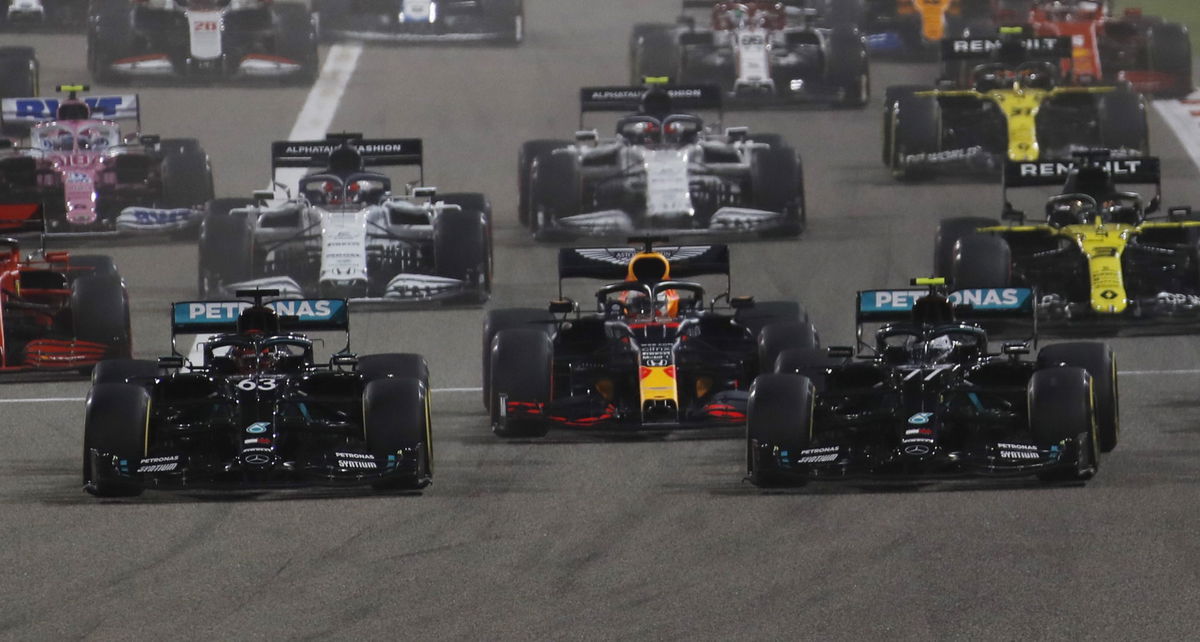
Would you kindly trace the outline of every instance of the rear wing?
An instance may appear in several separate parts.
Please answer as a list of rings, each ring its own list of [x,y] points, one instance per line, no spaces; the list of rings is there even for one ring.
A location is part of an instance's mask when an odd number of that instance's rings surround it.
[[[955,290],[946,296],[955,307],[955,315],[959,321],[977,322],[990,327],[989,321],[1017,321],[1032,323],[1033,341],[1037,340],[1037,320],[1036,293],[1032,288],[979,288]],[[858,292],[856,299],[856,337],[862,346],[863,326],[867,323],[903,323],[912,319],[913,308],[919,298],[929,295],[929,288],[867,290]],[[998,328],[1003,329],[1007,324],[1001,324]]]
[[[364,167],[415,166],[419,168],[423,184],[423,140],[418,138],[398,139],[364,139],[358,134],[333,134],[323,140],[309,141],[276,141],[272,143],[271,152],[272,177],[279,168],[317,169],[326,167],[330,153],[344,142],[348,142],[362,157]]]
[[[349,331],[349,305],[345,299],[280,299],[263,303],[279,315],[280,329],[284,331],[306,332],[321,331]],[[252,306],[250,301],[190,301],[172,303],[171,322],[172,337],[177,334],[198,334],[236,332],[238,317],[243,310]]]
[[[613,86],[609,87],[588,87],[580,89],[580,113],[595,112],[626,112],[635,111],[639,108],[643,94],[648,90],[646,86]],[[672,108],[678,110],[699,110],[720,111],[722,107],[722,91],[717,85],[663,85],[671,99]]]
[[[29,126],[39,123],[55,120],[61,99],[56,97],[15,97],[0,99],[0,121],[9,125],[17,124]],[[110,120],[136,120],[139,132],[141,128],[139,100],[137,93],[128,95],[86,96],[80,98],[91,108],[92,118]]]
[[[998,52],[1005,41],[998,38],[946,38],[941,41],[941,56],[943,61],[962,60],[989,60]],[[1019,43],[1031,59],[1070,59],[1074,53],[1071,37],[1027,37],[1014,40]]]
[[[619,281],[628,277],[630,261],[644,250],[627,247],[608,248],[560,248],[558,258],[559,291],[562,296],[562,281],[571,278],[581,278],[614,281]],[[725,275],[728,286],[730,275],[730,258],[728,246],[723,244],[680,246],[655,246],[652,251],[665,257],[669,263],[671,279],[690,278],[709,275]]]

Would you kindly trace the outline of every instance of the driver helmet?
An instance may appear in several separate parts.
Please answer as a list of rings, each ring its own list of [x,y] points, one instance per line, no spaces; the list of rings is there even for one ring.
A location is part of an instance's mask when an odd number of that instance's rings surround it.
[[[920,361],[927,364],[937,364],[944,363],[950,360],[957,345],[956,341],[947,334],[940,334],[931,338],[916,342],[913,348],[913,354]]]
[[[1046,216],[1048,224],[1057,227],[1072,225],[1087,224],[1097,212],[1097,204],[1094,198],[1086,194],[1065,194],[1051,198],[1046,204]]]
[[[88,120],[91,116],[91,110],[85,102],[75,99],[62,100],[57,109],[56,114],[56,120]]]
[[[643,93],[639,107],[639,113],[645,115],[655,118],[661,121],[672,113],[672,101],[669,92],[664,88],[660,86],[651,86]]]
[[[347,143],[344,143],[331,151],[328,158],[328,166],[330,173],[339,174],[347,174],[362,171],[364,166],[363,160],[359,151]]]
[[[327,180],[322,183],[321,188],[322,193],[321,198],[322,203],[328,205],[340,205],[343,201],[343,195],[341,186],[337,181]]]
[[[287,353],[270,347],[262,347],[252,344],[239,346],[231,352],[239,374],[249,374],[274,371],[282,356]],[[251,331],[251,335],[259,334]]]
[[[1017,71],[1017,80],[1022,88],[1031,89],[1042,89],[1046,90],[1053,89],[1057,82],[1057,68],[1050,62],[1033,62],[1022,65]]]
[[[264,306],[251,306],[242,311],[237,321],[237,333],[243,335],[279,335],[279,323],[278,314],[271,308]]]
[[[1012,71],[1002,64],[990,63],[976,66],[972,71],[975,92],[983,93],[1008,87],[1012,81]]]

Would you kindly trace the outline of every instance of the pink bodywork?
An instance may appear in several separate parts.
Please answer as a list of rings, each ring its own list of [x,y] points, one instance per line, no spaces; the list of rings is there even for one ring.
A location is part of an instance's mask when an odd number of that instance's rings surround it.
[[[62,182],[66,205],[66,218],[71,224],[84,225],[94,223],[97,219],[96,202],[96,186],[106,181],[115,181],[115,176],[104,172],[109,150],[122,144],[119,126],[113,121],[97,120],[65,120],[37,124],[31,131],[31,146],[42,152],[44,159],[50,162]]]

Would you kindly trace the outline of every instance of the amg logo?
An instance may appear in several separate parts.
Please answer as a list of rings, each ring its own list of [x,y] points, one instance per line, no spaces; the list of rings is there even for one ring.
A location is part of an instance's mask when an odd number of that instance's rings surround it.
[[[1051,177],[1066,176],[1075,165],[1069,162],[1032,162],[1020,164],[1020,177]],[[1101,167],[1111,175],[1116,176],[1139,174],[1143,167],[1143,161],[1136,159],[1110,160],[1101,163]]]

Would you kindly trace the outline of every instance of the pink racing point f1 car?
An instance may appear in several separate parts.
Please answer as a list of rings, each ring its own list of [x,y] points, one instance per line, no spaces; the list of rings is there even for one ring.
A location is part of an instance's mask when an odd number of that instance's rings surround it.
[[[117,119],[134,119],[140,125],[137,95],[77,97],[87,86],[60,86],[59,90],[69,92],[67,100],[48,98],[6,98],[0,101],[0,117],[6,125],[28,125],[28,146],[14,146],[10,141],[0,141],[0,204],[39,203],[44,207],[48,235],[163,232],[181,232],[197,228],[206,202],[213,198],[211,167],[206,153],[195,139],[161,139],[136,132],[123,136]]]

